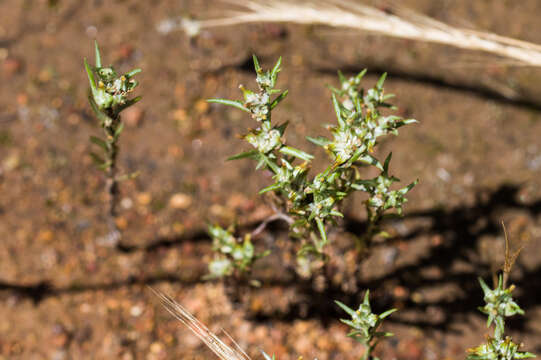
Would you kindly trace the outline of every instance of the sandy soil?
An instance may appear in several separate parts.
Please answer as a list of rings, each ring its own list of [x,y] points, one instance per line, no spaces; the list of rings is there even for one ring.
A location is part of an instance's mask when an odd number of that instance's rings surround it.
[[[281,359],[355,359],[363,350],[345,336],[346,328],[337,321],[342,314],[332,301],[338,298],[354,306],[365,288],[371,289],[375,309],[400,308],[385,325],[398,335],[377,349],[381,359],[464,359],[465,349],[481,343],[487,331],[484,319],[475,308],[483,302],[476,276],[488,278],[503,258],[502,219],[515,243],[528,242],[512,274],[518,300],[528,315],[510,322],[511,333],[533,352],[541,353],[541,223],[541,171],[539,69],[508,67],[500,60],[443,47],[326,28],[283,25],[251,25],[205,31],[193,42],[180,32],[163,35],[156,30],[157,23],[172,16],[189,15],[201,18],[219,14],[225,8],[217,1],[154,1],[0,0],[0,327],[0,359],[200,359],[214,356],[160,306],[148,285],[168,293],[216,331],[225,330],[255,359],[261,348]],[[277,265],[284,260],[275,254],[264,261],[256,274],[263,281],[262,289],[243,289],[242,304],[231,303],[221,283],[201,281],[211,254],[205,223],[238,221],[248,231],[271,211],[256,191],[270,182],[268,174],[254,171],[251,161],[225,162],[226,157],[247,148],[236,136],[252,123],[238,112],[204,102],[209,97],[239,98],[238,83],[254,85],[250,54],[257,53],[263,66],[271,66],[280,54],[285,60],[279,84],[291,95],[274,117],[290,121],[287,138],[292,144],[324,156],[304,140],[304,134],[325,135],[322,124],[334,121],[326,84],[337,84],[336,72],[339,68],[351,74],[368,66],[366,84],[371,85],[382,71],[389,71],[386,90],[396,94],[400,115],[417,118],[421,123],[402,129],[399,137],[385,140],[380,147],[381,154],[393,151],[392,171],[406,183],[420,177],[421,183],[411,192],[403,220],[385,224],[394,238],[376,246],[362,265],[362,278],[347,278],[347,264],[354,260],[347,232],[333,233],[337,256],[330,265],[340,275],[321,288],[316,282],[301,281]],[[135,180],[121,183],[122,208],[117,223],[125,234],[121,248],[101,247],[96,240],[106,232],[104,178],[90,160],[88,136],[100,133],[86,102],[87,83],[82,64],[83,57],[93,58],[92,40],[97,36],[105,60],[124,70],[142,67],[139,90],[145,99],[124,118],[128,124],[121,140],[120,167],[126,172],[141,171]],[[541,43],[541,32],[537,31],[541,4],[537,1],[407,0],[404,5],[451,24],[475,28]],[[344,229],[353,233],[362,229],[365,216],[358,196],[349,203]],[[284,242],[284,228],[276,224],[260,238],[258,245]],[[502,90],[516,94],[511,100],[501,95]]]

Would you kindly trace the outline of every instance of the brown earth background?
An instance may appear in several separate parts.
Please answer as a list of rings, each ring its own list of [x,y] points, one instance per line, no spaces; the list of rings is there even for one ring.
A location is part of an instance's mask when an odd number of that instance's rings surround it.
[[[515,245],[528,242],[511,275],[518,303],[526,310],[526,316],[509,321],[510,333],[530,351],[541,354],[541,178],[541,101],[541,70],[529,67],[509,67],[504,60],[445,47],[317,26],[258,24],[206,30],[192,42],[180,31],[160,35],[155,26],[172,16],[190,15],[200,19],[221,15],[226,7],[218,1],[0,0],[0,321],[0,359],[211,359],[215,356],[162,308],[148,286],[162,290],[184,305],[214,331],[226,330],[253,358],[261,358],[260,348],[280,359],[356,359],[363,349],[345,336],[347,329],[338,320],[343,314],[332,302],[338,298],[354,307],[370,287],[375,311],[398,307],[384,327],[397,335],[381,345],[376,353],[383,359],[464,359],[466,349],[481,343],[487,333],[484,317],[475,309],[483,303],[476,276],[487,278],[503,260],[503,220]],[[235,136],[254,124],[236,110],[208,104],[203,100],[213,97],[239,98],[238,83],[255,86],[250,58],[254,52],[268,68],[282,55],[284,63],[278,86],[291,92],[274,117],[290,121],[287,142],[319,155],[326,162],[325,154],[304,140],[304,135],[326,135],[322,125],[334,121],[327,84],[336,84],[338,68],[351,75],[367,67],[366,86],[372,86],[383,71],[389,72],[385,90],[395,94],[400,115],[417,118],[421,123],[400,129],[400,136],[383,140],[378,155],[393,151],[392,172],[407,183],[418,177],[422,182],[410,193],[404,219],[384,224],[393,238],[376,246],[362,265],[362,277],[352,284],[346,273],[353,258],[346,233],[337,232],[330,235],[338,248],[330,266],[337,270],[333,282],[324,287],[297,279],[281,267],[288,260],[276,255],[267,258],[256,273],[264,285],[259,289],[243,289],[242,304],[231,304],[221,283],[201,281],[211,254],[206,222],[229,223],[236,220],[247,231],[271,213],[258,190],[272,181],[267,173],[254,171],[251,161],[225,162],[225,158],[248,147]],[[145,99],[123,117],[127,124],[121,139],[119,164],[124,172],[141,171],[137,179],[121,183],[121,210],[117,223],[124,233],[122,248],[101,247],[96,240],[106,232],[104,177],[91,163],[89,136],[100,132],[86,102],[87,84],[82,57],[93,58],[93,38],[98,38],[105,63],[114,63],[120,71],[141,67],[139,94]],[[541,43],[541,3],[536,0],[406,0],[400,4],[450,24]],[[361,194],[348,203],[345,228],[354,233],[364,226]],[[284,244],[285,227],[274,223],[257,242],[257,246]]]

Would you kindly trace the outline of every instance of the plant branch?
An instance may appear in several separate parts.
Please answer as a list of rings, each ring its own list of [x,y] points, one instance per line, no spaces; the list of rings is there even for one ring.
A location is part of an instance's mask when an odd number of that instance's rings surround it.
[[[282,220],[286,222],[291,226],[293,224],[294,220],[289,216],[284,213],[280,212],[270,216],[261,222],[259,226],[251,232],[251,236],[254,237],[258,236],[258,235],[264,231],[268,224],[277,220]]]

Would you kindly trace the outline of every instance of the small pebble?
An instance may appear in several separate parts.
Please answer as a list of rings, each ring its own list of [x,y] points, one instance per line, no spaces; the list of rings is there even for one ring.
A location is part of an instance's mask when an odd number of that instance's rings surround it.
[[[141,306],[135,305],[136,306],[132,306],[130,310],[130,315],[134,317],[139,317],[143,312],[143,308]]]
[[[194,107],[197,113],[199,114],[203,114],[209,111],[209,104],[207,101],[203,100],[199,100],[195,103]]]
[[[122,199],[120,205],[121,203],[122,208],[127,209],[128,209],[132,208],[133,204],[133,202],[131,198],[126,197]]]
[[[137,201],[139,204],[144,206],[150,204],[150,203],[152,199],[151,195],[148,193],[144,192],[137,195]]]
[[[153,342],[150,347],[150,351],[155,354],[162,352],[164,347],[163,346],[160,342]]]
[[[86,35],[90,38],[96,38],[98,31],[98,29],[94,26],[91,25],[86,28]]]
[[[175,193],[170,199],[169,204],[171,208],[176,209],[186,209],[190,207],[192,203],[192,197],[186,194],[182,193]]]

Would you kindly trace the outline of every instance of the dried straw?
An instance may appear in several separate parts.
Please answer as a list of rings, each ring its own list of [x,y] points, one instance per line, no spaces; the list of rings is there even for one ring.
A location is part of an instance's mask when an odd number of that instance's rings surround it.
[[[159,299],[168,312],[186,326],[214,352],[220,359],[227,360],[252,360],[235,342],[236,349],[234,349],[224,343],[217,335],[212,332],[202,323],[181,305],[160,291],[150,288]]]
[[[443,44],[463,49],[483,51],[513,60],[513,65],[530,66],[541,66],[541,46],[536,44],[497,35],[492,33],[456,28],[431,18],[406,9],[395,7],[392,14],[373,7],[346,0],[314,0],[303,2],[284,0],[221,0],[232,5],[237,6],[242,10],[232,11],[223,18],[204,20],[198,23],[199,29],[250,23],[273,22],[286,22],[302,24],[319,24],[334,27],[344,27],[394,37]]]

